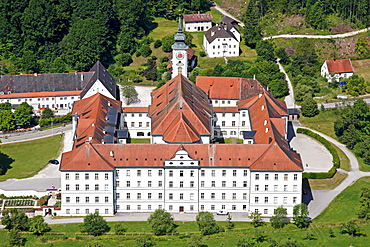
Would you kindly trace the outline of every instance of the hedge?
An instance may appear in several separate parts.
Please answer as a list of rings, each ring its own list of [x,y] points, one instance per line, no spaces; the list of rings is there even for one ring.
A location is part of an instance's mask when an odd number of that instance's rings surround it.
[[[63,123],[67,123],[72,121],[72,118],[71,113],[69,113],[65,115],[60,117],[49,119],[41,119],[39,122],[40,127],[48,126],[52,124]]]
[[[321,136],[307,129],[299,128],[298,128],[296,133],[300,133],[305,134],[313,138],[318,141],[326,147],[331,154],[333,158],[333,166],[328,172],[320,173],[303,173],[303,178],[315,179],[319,179],[332,178],[335,174],[337,170],[340,166],[340,160],[337,152],[332,143],[327,140]]]

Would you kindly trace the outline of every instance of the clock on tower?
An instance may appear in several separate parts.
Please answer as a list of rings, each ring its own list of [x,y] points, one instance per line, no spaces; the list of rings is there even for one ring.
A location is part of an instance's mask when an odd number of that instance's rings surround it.
[[[186,35],[182,32],[181,18],[179,18],[178,29],[178,31],[174,36],[175,43],[172,46],[172,74],[172,78],[176,77],[178,74],[182,74],[183,76],[187,77],[187,70],[188,64],[187,55],[188,47],[185,42],[186,38]]]

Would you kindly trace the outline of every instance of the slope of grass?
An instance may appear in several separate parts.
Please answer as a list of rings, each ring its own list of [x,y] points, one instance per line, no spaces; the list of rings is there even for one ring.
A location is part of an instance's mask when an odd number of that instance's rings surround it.
[[[41,170],[47,165],[49,160],[57,158],[62,149],[62,145],[63,137],[57,135],[54,136],[36,140],[23,142],[7,144],[0,145],[0,152],[8,156],[9,158],[14,160],[10,165],[11,168],[5,174],[0,176],[0,181],[4,181],[10,178],[16,178],[18,179],[30,177],[36,174]],[[4,161],[3,156],[0,156],[0,162],[3,163]]]
[[[303,125],[303,126],[316,130],[329,136],[337,140],[337,136],[335,135],[334,128],[334,122],[338,119],[338,115],[333,111],[329,110],[326,111],[320,111],[320,112],[317,116],[309,118],[310,117],[304,117],[301,115],[299,120]]]

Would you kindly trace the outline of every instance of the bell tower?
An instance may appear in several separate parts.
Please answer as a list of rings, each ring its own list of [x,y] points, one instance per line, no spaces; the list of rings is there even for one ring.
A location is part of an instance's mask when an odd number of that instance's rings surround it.
[[[186,36],[182,30],[181,18],[179,17],[178,27],[178,31],[174,36],[175,43],[172,46],[172,78],[176,77],[178,74],[182,74],[183,76],[188,77],[188,73],[187,69],[188,67],[188,63],[187,52],[189,47],[185,44]]]

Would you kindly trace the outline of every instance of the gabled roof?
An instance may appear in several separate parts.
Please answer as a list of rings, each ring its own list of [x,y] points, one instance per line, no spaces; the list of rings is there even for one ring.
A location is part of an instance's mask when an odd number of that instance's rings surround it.
[[[352,66],[351,60],[349,59],[337,59],[333,60],[327,60],[325,61],[327,65],[328,71],[330,74],[333,73],[347,73],[354,72]]]
[[[184,133],[189,132],[189,128],[192,129],[191,133],[196,133],[200,135],[209,135],[211,130],[210,122],[210,118],[212,115],[212,109],[208,102],[208,97],[203,91],[185,77],[180,74],[172,79],[160,88],[152,93],[152,102],[149,108],[149,114],[152,119],[152,134],[155,135],[169,134],[163,137],[167,142],[177,142],[175,136],[168,133],[174,133],[172,129],[175,126],[183,128],[187,128],[182,130],[177,129],[178,133]],[[181,125],[174,125],[174,121],[179,121],[183,121]]]
[[[116,108],[120,113],[121,106],[121,102],[110,98],[99,93],[97,93],[87,98],[80,100],[74,102],[74,105],[71,113],[79,115],[78,121],[78,125],[76,131],[76,138],[74,141],[74,147],[78,147],[86,142],[95,143],[101,143],[104,138],[103,129],[107,126],[106,119],[108,112],[108,108]]]
[[[212,43],[215,39],[220,38],[231,38],[236,40],[237,42],[238,40],[235,36],[230,30],[231,28],[235,28],[230,24],[231,25],[225,24],[217,24],[217,25],[212,27],[206,31],[204,35],[209,43]]]
[[[114,98],[116,98],[116,83],[115,79],[111,76],[104,66],[102,65],[100,61],[97,61],[90,71],[94,72],[92,78],[84,88],[81,94],[81,98],[85,97],[84,96],[95,82],[98,80],[102,83]]]
[[[123,112],[126,113],[135,113],[139,112],[146,113],[148,112],[148,107],[136,107],[126,106],[122,108]]]
[[[191,14],[183,15],[184,22],[186,23],[187,22],[204,21],[212,21],[213,19],[213,17],[211,13],[204,13],[202,14]]]
[[[5,99],[24,98],[31,98],[46,97],[50,97],[69,96],[79,96],[82,91],[50,91],[46,92],[39,92],[19,93],[15,93],[0,95],[0,99]]]
[[[234,23],[236,24],[240,23],[238,21],[228,16],[223,16],[225,17],[221,18],[220,22],[227,24],[234,24]]]
[[[216,112],[239,112],[238,109],[238,107],[212,107],[212,109]]]

